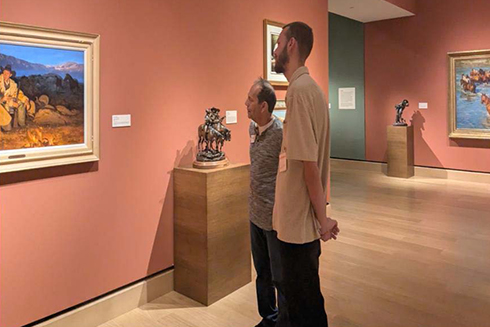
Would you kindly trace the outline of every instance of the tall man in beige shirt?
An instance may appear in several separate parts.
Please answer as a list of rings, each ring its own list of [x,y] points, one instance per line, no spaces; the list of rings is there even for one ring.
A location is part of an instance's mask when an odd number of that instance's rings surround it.
[[[279,240],[278,254],[280,261],[281,272],[275,283],[278,290],[284,294],[286,308],[279,307],[279,316],[275,327],[323,327],[328,326],[323,297],[321,293],[318,273],[321,250],[319,239],[325,241],[336,238],[339,232],[337,222],[327,216],[326,194],[329,171],[329,120],[327,103],[323,91],[310,76],[308,69],[304,66],[313,46],[313,30],[305,23],[296,22],[285,25],[280,35],[274,55],[276,60],[275,71],[284,74],[290,83],[286,97],[287,114],[283,126],[283,140],[277,178],[273,216],[273,226]]]

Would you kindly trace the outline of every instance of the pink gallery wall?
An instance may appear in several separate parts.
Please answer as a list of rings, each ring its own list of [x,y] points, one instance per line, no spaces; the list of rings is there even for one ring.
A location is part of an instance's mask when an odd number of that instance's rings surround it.
[[[55,168],[0,176],[1,261],[0,276],[0,327],[21,326],[93,298],[173,265],[173,226],[172,169],[178,165],[191,164],[195,151],[197,125],[203,122],[204,109],[213,106],[226,110],[238,110],[238,124],[229,126],[232,130],[232,142],[224,146],[231,162],[248,162],[248,121],[244,104],[250,84],[262,74],[263,42],[262,22],[264,18],[284,22],[299,20],[309,23],[315,31],[316,41],[309,64],[313,77],[328,92],[328,0],[249,0],[192,0],[188,1],[172,0],[69,0],[1,0],[0,5],[0,20],[59,29],[101,34],[100,138],[101,158],[98,164]],[[115,114],[132,114],[132,128],[111,129],[111,117]]]
[[[410,107],[405,110],[404,115],[405,119],[414,126],[415,165],[473,171],[490,172],[490,140],[452,140],[448,138],[448,52],[489,49],[490,35],[481,21],[471,17],[486,17],[490,15],[490,2],[486,0],[471,0],[471,7],[467,1],[453,0],[418,1],[416,15],[412,17],[365,24],[366,152],[366,159],[374,161],[386,161],[387,139],[386,126],[393,123],[395,119],[394,105],[406,98],[410,101]],[[418,110],[418,102],[428,102],[429,110]]]

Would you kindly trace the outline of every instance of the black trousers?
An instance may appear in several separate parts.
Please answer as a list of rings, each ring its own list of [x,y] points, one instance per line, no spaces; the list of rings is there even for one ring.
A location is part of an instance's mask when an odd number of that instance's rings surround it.
[[[250,222],[251,242],[251,246],[254,265],[257,273],[256,284],[257,301],[259,314],[262,317],[261,326],[275,326],[278,315],[278,307],[284,307],[284,296],[278,294],[278,301],[276,301],[276,289],[273,283],[273,275],[277,273],[279,268],[278,264],[277,249],[278,241],[275,231],[266,231]]]
[[[274,283],[279,293],[284,295],[285,301],[282,303],[284,307],[280,306],[276,327],[328,327],[327,315],[324,306],[324,299],[321,293],[319,275],[319,259],[321,252],[320,241],[318,240],[304,244],[294,244],[283,242],[276,237],[277,243],[277,255],[277,263],[280,268],[274,277]]]

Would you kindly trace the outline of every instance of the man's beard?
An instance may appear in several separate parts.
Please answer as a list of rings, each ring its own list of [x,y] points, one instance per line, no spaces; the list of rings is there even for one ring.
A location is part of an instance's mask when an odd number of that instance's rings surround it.
[[[284,73],[285,71],[285,66],[289,61],[289,57],[287,51],[288,50],[284,48],[280,55],[278,57],[276,61],[274,69],[276,73]]]

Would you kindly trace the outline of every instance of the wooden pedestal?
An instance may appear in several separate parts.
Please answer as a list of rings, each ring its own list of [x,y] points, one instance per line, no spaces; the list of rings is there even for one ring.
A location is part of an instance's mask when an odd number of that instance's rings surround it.
[[[251,263],[249,221],[248,212],[249,180],[249,164],[234,164],[226,167],[210,170],[204,170],[192,168],[174,168],[174,206],[175,228],[174,252],[175,256],[174,287],[176,291],[205,305],[209,305],[238,289],[251,281]]]
[[[388,140],[388,176],[407,178],[414,176],[414,160],[413,137],[413,126],[388,126],[387,130]]]

